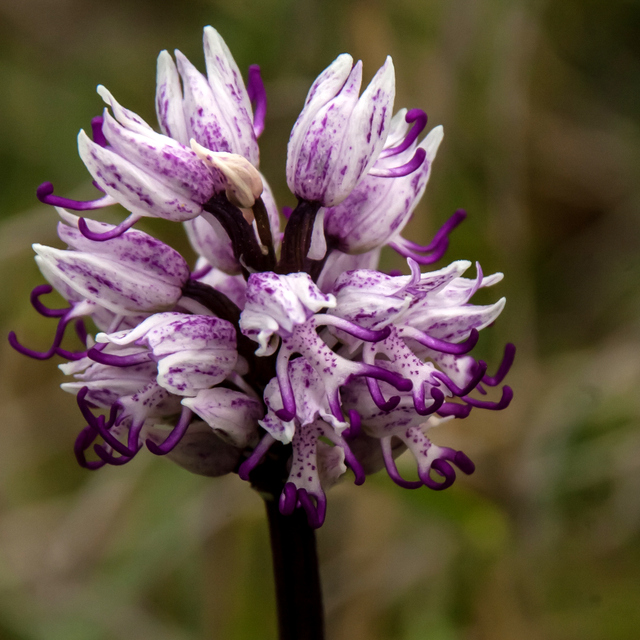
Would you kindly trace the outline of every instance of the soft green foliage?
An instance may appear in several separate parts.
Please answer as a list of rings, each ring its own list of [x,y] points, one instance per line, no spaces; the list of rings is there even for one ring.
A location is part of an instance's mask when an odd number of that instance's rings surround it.
[[[75,148],[75,136],[103,106],[92,88],[103,82],[125,104],[152,122],[156,57],[160,49],[178,47],[201,66],[201,26],[211,23],[223,34],[241,67],[260,62],[270,101],[261,164],[282,205],[292,205],[284,180],[285,144],[310,82],[339,52],[363,58],[368,78],[390,52],[398,72],[398,104],[427,109],[431,125],[444,124],[445,136],[426,197],[406,236],[421,242],[459,206],[471,215],[454,235],[448,258],[478,258],[487,272],[505,271],[499,290],[509,301],[500,323],[483,335],[481,356],[497,363],[501,343],[514,341],[520,350],[509,381],[517,395],[509,410],[447,425],[447,445],[465,450],[476,463],[478,472],[443,493],[401,490],[380,474],[358,488],[346,482],[330,492],[328,518],[319,536],[330,640],[636,640],[640,626],[640,237],[638,161],[640,134],[640,6],[627,0],[549,2],[518,0],[252,0],[185,2],[5,2],[0,36],[0,181],[0,334],[15,328],[24,344],[45,347],[54,327],[28,308],[28,292],[39,280],[29,243],[55,243],[55,213],[36,202],[35,187],[50,179],[60,194],[91,198],[92,188]],[[266,528],[260,500],[236,476],[211,481],[191,476],[167,461],[141,455],[127,467],[88,472],[75,466],[72,443],[82,424],[73,399],[56,388],[62,378],[53,363],[32,362],[1,345],[0,400],[2,423],[0,465],[0,637],[7,640],[247,640],[275,638],[274,600]],[[173,226],[153,221],[153,232],[183,251],[186,243]],[[386,267],[402,265],[389,253]]]

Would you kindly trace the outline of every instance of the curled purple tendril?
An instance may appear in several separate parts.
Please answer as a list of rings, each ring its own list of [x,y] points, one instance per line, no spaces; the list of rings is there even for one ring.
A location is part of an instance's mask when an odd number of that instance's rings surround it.
[[[110,196],[102,196],[101,198],[91,201],[79,201],[59,196],[53,195],[54,187],[52,183],[48,182],[44,182],[37,188],[36,193],[38,200],[45,204],[62,207],[78,211],[95,210],[106,206],[112,202]]]
[[[433,401],[427,408],[425,401],[425,387],[424,383],[421,387],[421,391],[418,395],[414,395],[414,407],[417,413],[422,416],[427,416],[432,414],[439,410],[443,404],[445,396],[444,396],[443,392],[436,388],[431,388],[431,394]]]
[[[125,464],[131,461],[134,457],[123,455],[119,457],[115,456],[106,449],[104,445],[97,445],[97,444],[93,446],[94,451],[102,461],[108,464],[115,466],[120,466]]]
[[[95,416],[92,411],[91,404],[86,398],[90,389],[85,385],[77,394],[77,403],[84,418],[96,433],[96,435],[100,435],[107,444],[115,450],[124,455],[132,457],[138,452],[140,446],[129,447],[117,439],[110,429],[119,422],[118,418],[122,408],[119,402],[114,402],[110,409],[108,421],[103,415]],[[130,436],[129,440],[130,444],[132,440]]]
[[[502,410],[508,407],[513,397],[513,392],[510,386],[505,385],[502,390],[502,396],[499,402],[494,402],[476,399],[465,395],[462,398],[465,402],[474,407],[492,410]]]
[[[349,440],[354,438],[361,434],[362,431],[361,426],[361,416],[356,410],[350,409],[348,412],[350,427],[345,430],[342,435],[345,439]]]
[[[355,456],[346,442],[339,443],[343,449],[346,463],[353,472],[355,477],[354,484],[361,485],[365,482],[365,474],[362,466]]]
[[[142,446],[139,440],[140,435],[144,422],[142,421],[132,424],[129,428],[128,439],[126,448],[120,441],[115,440],[119,446],[117,450],[109,440],[105,440],[106,444],[115,450],[122,454],[120,457],[116,457],[103,446],[98,445],[94,445],[94,451],[102,460],[109,464],[117,466],[125,464],[131,460],[140,450]],[[115,415],[110,415],[110,421],[117,425],[121,422],[124,416],[116,411]],[[99,424],[98,427],[101,435],[103,435]],[[114,406],[120,404],[114,402]],[[112,412],[114,407],[112,405]]]
[[[443,240],[446,240],[451,233],[467,216],[466,211],[462,209],[458,209],[440,228],[436,233],[431,241],[428,245],[420,245],[405,239],[404,242],[405,246],[413,251],[424,253],[432,252],[441,244]]]
[[[460,397],[465,396],[473,390],[479,384],[487,369],[487,365],[484,361],[480,360],[476,363],[476,368],[472,377],[465,387],[461,388],[456,385],[451,378],[444,373],[439,371],[434,372],[432,376],[443,382],[454,395]]]
[[[22,345],[18,340],[15,332],[11,331],[8,336],[8,340],[13,349],[26,356],[39,360],[44,360],[49,359],[62,351],[62,356],[70,353],[60,349],[60,345],[63,339],[66,328],[71,318],[72,309],[68,309],[60,319],[57,326],[52,345],[47,351],[41,352],[30,349]]]
[[[53,292],[53,287],[48,284],[35,286],[30,295],[30,301],[35,310],[41,315],[48,318],[60,318],[52,345],[47,351],[41,352],[30,349],[22,345],[13,331],[9,333],[8,340],[11,346],[20,353],[29,357],[40,360],[46,360],[56,355],[76,361],[86,356],[86,350],[77,352],[65,350],[60,347],[68,324],[71,320],[73,305],[65,308],[55,309],[49,308],[40,301],[40,297]],[[75,323],[76,332],[81,342],[86,345],[87,333],[83,321],[78,319]]]
[[[398,390],[403,392],[410,391],[413,387],[412,381],[401,376],[401,375],[378,366],[366,363],[362,363],[361,371],[354,376],[364,376],[383,381],[391,385]]]
[[[330,316],[331,320],[326,323],[349,334],[361,340],[374,343],[382,341],[389,337],[391,330],[388,326],[380,330],[366,329],[348,320],[334,316]],[[319,325],[323,324],[319,321]]]
[[[394,409],[400,403],[400,396],[393,396],[385,401],[384,397],[380,388],[378,380],[368,377],[366,379],[366,383],[371,396],[376,406],[383,411],[388,412]]]
[[[471,411],[472,407],[471,405],[464,405],[455,403],[445,402],[436,413],[442,417],[447,417],[452,416],[456,418],[462,419],[468,417]]]
[[[152,360],[152,356],[147,350],[140,353],[124,356],[120,356],[106,353],[94,347],[87,351],[87,356],[92,360],[101,364],[123,368],[140,364]]]
[[[410,109],[405,116],[406,123],[414,123],[402,142],[397,146],[392,148],[384,149],[381,153],[379,157],[384,158],[396,155],[408,149],[415,141],[426,126],[428,118],[426,113],[420,109]]]
[[[271,446],[274,444],[275,440],[270,434],[266,433],[250,455],[240,466],[238,470],[238,474],[241,479],[246,481],[250,480],[249,476],[251,472],[260,462]]]
[[[494,387],[498,385],[503,381],[513,364],[515,357],[516,348],[514,344],[509,343],[505,345],[503,358],[498,370],[494,376],[485,375],[482,380],[482,382],[489,386]]]
[[[85,456],[85,452],[91,445],[98,435],[97,429],[96,429],[91,425],[87,425],[81,430],[76,439],[74,445],[74,454],[79,465],[84,468],[91,470],[97,470],[105,465],[105,461],[101,460],[95,461],[88,461]]]
[[[295,398],[288,371],[288,360],[282,370],[277,365],[276,369],[276,373],[283,404],[283,408],[275,411],[276,416],[284,422],[288,422],[294,419],[296,414],[296,405]]]
[[[40,296],[48,294],[53,291],[53,287],[48,284],[43,284],[35,287],[30,294],[30,301],[35,310],[42,316],[51,318],[54,317],[62,317],[69,311],[71,307],[69,307],[58,309],[52,309],[47,307],[39,300]]]
[[[85,345],[87,344],[88,334],[85,323],[82,319],[77,319],[74,324],[74,328],[79,339],[82,344]]]
[[[190,276],[190,280],[197,280],[202,278],[209,274],[213,269],[213,265],[207,264],[201,268],[193,271]]]
[[[425,162],[426,156],[426,151],[422,148],[418,148],[411,159],[403,165],[396,167],[386,169],[378,168],[373,168],[370,170],[368,175],[382,178],[396,178],[406,176],[414,172]]]
[[[451,486],[455,480],[456,476],[455,471],[449,462],[439,457],[438,459],[434,460],[429,469],[425,471],[419,470],[418,474],[420,479],[424,485],[433,490],[443,490]],[[431,478],[430,473],[431,469],[435,470],[440,476],[445,478],[443,482],[438,482]]]
[[[95,416],[92,411],[90,403],[85,399],[90,389],[85,386],[78,392],[76,400],[79,408],[87,423],[87,427],[81,431],[76,440],[74,451],[80,465],[89,469],[98,469],[106,463],[115,464],[121,464],[131,459],[136,452],[132,452],[109,431],[115,425],[120,407],[117,402],[111,407],[108,422],[103,415]],[[94,449],[102,461],[87,461],[84,453],[92,444],[99,434],[113,449],[126,452],[128,456],[127,460],[120,458],[113,463],[105,450],[98,445],[94,445]]]
[[[344,422],[344,416],[341,405],[339,391],[336,389],[331,395],[327,395],[328,404],[334,417],[341,422]]]
[[[190,424],[193,413],[188,407],[183,406],[180,417],[176,425],[172,430],[167,438],[159,445],[158,445],[148,438],[145,444],[151,453],[159,456],[168,454],[175,448],[186,432]]]
[[[439,457],[433,461],[428,469],[418,469],[419,481],[408,481],[400,476],[392,454],[391,437],[381,438],[381,445],[384,463],[388,474],[395,483],[404,488],[415,489],[425,486],[433,490],[443,490],[452,485],[457,475],[451,464],[455,464],[464,474],[469,475],[475,471],[475,465],[463,452],[448,448],[442,448]],[[432,469],[445,481],[439,482],[430,477],[430,473]]]
[[[428,265],[437,261],[445,254],[449,244],[448,236],[453,230],[457,226],[466,218],[466,211],[459,209],[442,226],[428,245],[422,246],[401,237],[397,242],[390,242],[388,245],[401,255],[407,258],[411,258],[421,265]]]
[[[313,528],[318,528],[323,524],[326,514],[326,498],[323,493],[319,496],[314,495],[316,502],[315,505],[307,490],[303,488],[298,489],[294,483],[287,482],[280,497],[279,508],[283,515],[291,515],[296,507],[301,507],[305,510],[309,525]]]
[[[104,118],[101,116],[97,116],[91,119],[91,125],[93,141],[97,144],[102,147],[106,147],[108,144],[103,132],[103,126]]]
[[[315,529],[321,527],[324,522],[326,515],[326,498],[323,493],[321,496],[313,496],[316,500],[316,504],[314,504],[311,497],[305,488],[300,488],[297,493],[299,502],[306,513],[309,526]]]
[[[458,343],[452,343],[432,337],[423,332],[413,331],[407,336],[415,340],[421,344],[433,350],[447,354],[462,355],[467,353],[475,347],[479,338],[479,332],[474,328],[467,339]]]
[[[83,218],[79,218],[78,223],[78,229],[85,237],[91,240],[100,242],[115,238],[120,236],[132,227],[141,217],[133,214],[126,218],[123,222],[108,231],[100,233],[91,231],[88,226],[87,221]]]
[[[297,506],[297,488],[295,484],[288,481],[284,486],[279,501],[279,509],[282,515],[291,515]]]
[[[421,480],[415,481],[409,481],[404,479],[399,473],[393,457],[391,442],[391,437],[385,437],[380,440],[384,463],[388,474],[392,481],[402,488],[411,489],[416,489],[424,485]]]
[[[442,490],[448,488],[455,481],[456,475],[451,463],[455,464],[460,470],[467,475],[471,475],[475,470],[475,464],[461,451],[457,451],[450,448],[442,448],[440,457],[433,461],[429,470],[425,472],[419,471],[419,476],[425,485],[433,490]],[[428,472],[432,469],[440,476],[444,478],[444,482],[438,482],[432,478]]]
[[[254,114],[253,127],[256,138],[259,138],[264,130],[267,105],[267,96],[261,76],[259,65],[254,64],[249,66],[248,75],[247,91],[250,99],[254,106]]]

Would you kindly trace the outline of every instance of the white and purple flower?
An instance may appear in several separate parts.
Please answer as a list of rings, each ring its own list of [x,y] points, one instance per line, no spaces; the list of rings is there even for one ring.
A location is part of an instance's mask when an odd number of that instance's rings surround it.
[[[326,515],[326,491],[350,469],[357,485],[383,466],[400,487],[444,489],[455,481],[455,468],[470,475],[475,466],[463,452],[432,443],[426,434],[433,426],[468,416],[473,409],[504,410],[514,394],[504,385],[498,399],[489,399],[489,389],[501,385],[513,361],[515,348],[509,344],[495,376],[487,373],[487,364],[470,356],[482,330],[498,319],[506,301],[474,306],[471,301],[478,289],[498,284],[503,274],[485,276],[478,264],[474,279],[462,277],[472,264],[461,259],[435,271],[422,273],[421,267],[443,257],[450,233],[466,215],[458,210],[424,247],[400,236],[423,194],[443,132],[438,126],[419,142],[427,117],[421,110],[401,110],[392,118],[395,84],[393,65],[389,57],[360,96],[361,64],[343,53],[314,82],[290,137],[285,174],[298,203],[281,234],[277,207],[267,183],[258,170],[258,138],[264,128],[266,97],[257,66],[250,67],[248,88],[219,33],[207,26],[204,41],[207,76],[203,75],[178,51],[175,60],[164,50],[158,58],[156,107],[161,134],[122,106],[101,86],[98,91],[111,109],[93,121],[93,141],[82,131],[78,141],[81,156],[103,196],[93,202],[77,202],[54,195],[49,182],[37,189],[41,201],[57,206],[62,220],[57,231],[67,250],[35,245],[36,261],[48,283],[33,290],[30,301],[41,315],[59,320],[51,348],[40,353],[23,346],[12,331],[8,340],[22,354],[43,360],[58,355],[69,361],[59,368],[73,379],[61,386],[75,396],[86,423],[75,443],[77,461],[86,468],[126,464],[145,447],[196,473],[211,476],[234,472],[260,489],[276,490],[283,515],[303,508],[312,527],[320,527]],[[199,259],[192,270],[177,251],[132,226],[145,215],[183,223]],[[118,202],[131,214],[118,226],[75,217],[62,207],[86,212]],[[409,275],[387,274],[377,269],[381,249],[387,245],[406,257]],[[403,479],[394,459],[407,449],[416,461],[417,480]],[[69,306],[50,309],[39,299],[56,289]],[[65,329],[74,320],[80,348],[68,348]],[[84,323],[89,320],[98,331],[93,335]]]

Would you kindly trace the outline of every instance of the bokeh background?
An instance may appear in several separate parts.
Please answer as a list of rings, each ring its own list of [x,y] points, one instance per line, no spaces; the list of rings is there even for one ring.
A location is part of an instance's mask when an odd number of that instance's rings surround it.
[[[509,304],[496,326],[484,332],[479,353],[496,366],[506,340],[518,344],[517,361],[509,380],[517,395],[510,409],[498,414],[479,411],[436,432],[435,442],[463,449],[476,462],[478,471],[443,493],[401,490],[381,473],[357,488],[347,481],[330,492],[327,522],[319,532],[329,640],[632,640],[640,637],[640,64],[640,2],[629,0],[196,0],[182,2],[127,0],[1,0],[0,11],[0,335],[16,328],[23,343],[45,349],[54,328],[28,306],[28,291],[42,280],[32,260],[31,243],[55,244],[55,213],[35,200],[35,186],[50,179],[60,194],[92,198],[92,187],[76,151],[76,135],[103,107],[93,88],[103,82],[122,103],[153,122],[155,58],[160,49],[178,47],[202,69],[201,27],[212,23],[224,36],[241,67],[260,62],[269,97],[267,129],[262,139],[262,167],[283,205],[293,204],[283,177],[288,134],[314,77],[341,51],[363,59],[367,80],[390,52],[397,68],[397,106],[422,107],[446,132],[426,194],[407,235],[422,242],[459,206],[469,210],[469,219],[454,235],[447,259],[479,259],[486,273],[502,270],[507,277],[485,300],[506,294]],[[73,398],[58,389],[62,376],[53,362],[35,363],[13,352],[0,340],[0,634],[2,640],[247,640],[276,638],[273,590],[266,524],[260,500],[236,476],[213,480],[192,476],[164,460],[141,454],[127,467],[88,472],[76,466],[71,445],[82,423]],[[144,227],[187,252],[184,237],[174,225],[155,224]],[[387,268],[402,266],[390,253],[385,259]],[[402,458],[403,472],[410,473],[411,461]]]

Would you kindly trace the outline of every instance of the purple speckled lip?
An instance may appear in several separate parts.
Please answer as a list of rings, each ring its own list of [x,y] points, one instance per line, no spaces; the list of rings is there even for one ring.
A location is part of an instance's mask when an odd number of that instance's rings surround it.
[[[356,486],[375,468],[382,468],[401,488],[442,490],[454,484],[457,470],[470,475],[476,467],[465,453],[430,442],[428,429],[450,419],[466,419],[473,409],[496,411],[509,407],[514,391],[503,383],[515,360],[515,345],[508,343],[496,371],[471,355],[484,329],[494,324],[506,301],[482,306],[470,302],[479,289],[497,285],[503,274],[485,275],[477,262],[475,278],[462,277],[472,263],[461,259],[431,273],[422,270],[445,255],[453,231],[468,215],[458,209],[424,246],[400,235],[425,191],[444,131],[438,125],[424,136],[428,116],[419,108],[394,113],[395,71],[389,57],[361,94],[362,64],[343,53],[314,81],[290,136],[285,174],[297,206],[279,208],[264,177],[259,172],[258,140],[266,125],[267,95],[258,64],[249,66],[247,85],[220,34],[206,26],[203,39],[206,74],[200,72],[181,52],[159,54],[155,105],[161,133],[123,106],[101,85],[97,90],[108,107],[91,121],[91,138],[82,130],[77,147],[101,196],[90,202],[55,195],[52,183],[41,183],[35,194],[42,203],[56,207],[61,219],[57,232],[67,250],[35,245],[37,264],[48,283],[35,286],[29,300],[38,314],[58,322],[49,348],[41,352],[24,346],[12,330],[8,338],[13,349],[36,360],[66,359],[59,367],[71,380],[62,389],[74,394],[85,424],[73,444],[77,462],[86,469],[125,465],[144,450],[170,458],[195,473],[212,476],[233,472],[273,498],[283,516],[302,510],[310,527],[321,527],[327,514],[326,491],[350,469]],[[134,227],[145,216],[183,223],[198,260],[190,265],[176,250]],[[94,211],[119,203],[129,214],[113,226],[69,213]],[[408,260],[406,270],[378,271],[380,249],[386,245]],[[405,479],[394,461],[406,449],[415,462],[417,479]],[[68,305],[50,308],[42,299],[56,290]],[[66,330],[71,322],[82,346],[74,352]],[[280,209],[287,220],[282,230]]]

